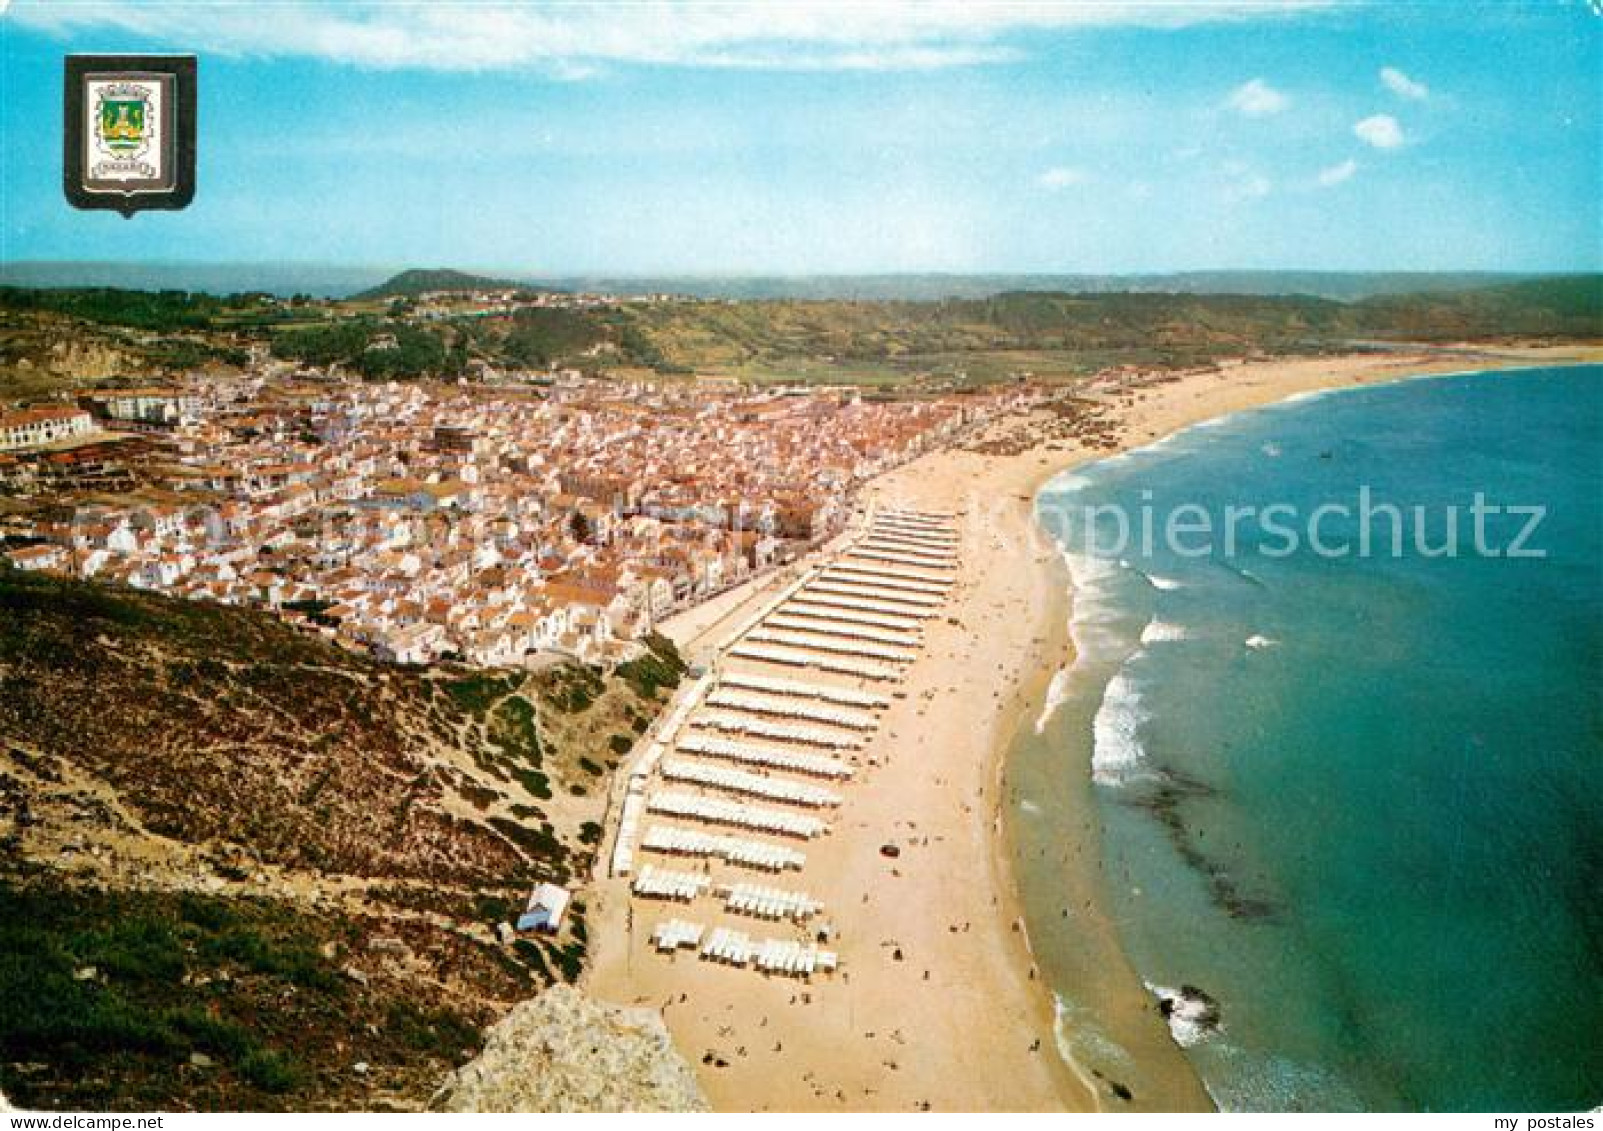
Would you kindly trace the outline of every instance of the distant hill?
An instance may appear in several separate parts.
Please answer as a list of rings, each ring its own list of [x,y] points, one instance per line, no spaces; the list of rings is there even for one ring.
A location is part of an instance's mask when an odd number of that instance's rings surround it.
[[[988,297],[1010,291],[1096,293],[1125,292],[1206,294],[1305,295],[1347,301],[1377,296],[1484,288],[1544,277],[1537,272],[1388,272],[1293,270],[1223,270],[1118,274],[1070,273],[925,273],[789,276],[604,275],[543,275],[450,269],[404,270],[381,266],[276,263],[246,264],[75,262],[22,261],[0,265],[0,285],[46,288],[94,288],[200,291],[220,295],[258,291],[284,296],[299,294],[326,297],[411,295],[430,289],[480,285],[611,293],[625,296],[666,293],[706,298],[914,301]]]
[[[392,266],[357,266],[282,264],[131,263],[83,261],[21,261],[0,264],[0,286],[45,289],[107,289],[200,292],[217,296],[259,292],[285,297],[304,295],[321,298],[410,296],[434,289],[489,287],[496,288],[545,289],[528,282],[504,279],[450,269],[397,269]]]
[[[1128,293],[1244,295],[1269,297],[1301,295],[1348,301],[1379,295],[1471,289],[1530,278],[1529,274],[1477,272],[1338,272],[1299,270],[1220,270],[1170,273],[1108,274],[1001,273],[945,274],[938,273],[800,276],[555,276],[541,281],[562,289],[623,295],[674,294],[703,298],[744,300],[931,301],[987,298],[1012,291],[1087,294]]]
[[[1331,275],[1253,275],[1152,277],[1153,289],[1045,289],[1046,277],[1028,277],[1031,284],[971,298],[672,300],[577,307],[533,306],[497,317],[409,320],[403,315],[248,294],[220,298],[196,293],[0,286],[0,399],[36,397],[103,378],[147,376],[243,364],[248,344],[265,344],[277,357],[316,366],[341,365],[372,380],[462,376],[476,360],[521,371],[568,367],[589,373],[650,370],[667,375],[708,372],[757,381],[888,384],[923,376],[937,385],[974,385],[1031,374],[1051,381],[1119,365],[1178,368],[1256,354],[1343,351],[1367,342],[1603,338],[1603,275],[1496,277],[1489,285],[1465,286],[1484,277],[1421,275],[1369,276],[1367,286],[1391,288],[1362,298],[1334,298],[1310,292],[1334,289]],[[361,294],[378,301],[440,289],[533,287],[453,270],[408,270]],[[1253,293],[1250,288],[1275,278],[1307,288],[1292,294]],[[1204,293],[1175,289],[1180,283],[1241,288]]]
[[[1397,339],[1443,340],[1455,337],[1538,336],[1603,337],[1603,274],[1541,277],[1458,292],[1425,292],[1371,297],[1351,307],[1357,327],[1379,336]]]
[[[112,288],[155,291],[195,291],[219,295],[262,291],[282,297],[304,294],[319,298],[339,298],[377,285],[396,271],[394,266],[349,266],[305,264],[174,263],[63,261],[20,261],[0,264],[0,285],[37,288]]]
[[[380,299],[390,297],[413,297],[426,293],[438,291],[501,290],[509,289],[526,290],[536,289],[524,283],[475,275],[451,269],[406,269],[379,284],[350,297],[359,300]]]
[[[1019,290],[983,298],[928,301],[767,300],[727,303],[664,303],[636,309],[632,314],[666,366],[682,370],[830,381],[852,373],[923,375],[974,383],[1021,373],[1071,375],[1122,364],[1176,368],[1258,353],[1308,353],[1346,350],[1365,340],[1442,342],[1520,337],[1598,338],[1603,331],[1596,295],[1602,276],[1525,280],[1470,290],[1398,294],[1343,301],[1306,295],[1201,294],[1135,291],[1096,293]]]

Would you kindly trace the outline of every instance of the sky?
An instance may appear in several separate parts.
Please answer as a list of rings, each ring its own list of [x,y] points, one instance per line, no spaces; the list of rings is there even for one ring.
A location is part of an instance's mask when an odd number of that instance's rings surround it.
[[[1550,271],[1603,269],[1603,7],[1598,0],[1247,2],[841,4],[399,2],[0,0],[0,264],[42,260],[452,266],[533,275],[1059,272],[1115,273],[1240,268]],[[61,193],[61,72],[64,53],[192,52],[199,57],[198,190],[188,210],[124,217],[71,209]]]

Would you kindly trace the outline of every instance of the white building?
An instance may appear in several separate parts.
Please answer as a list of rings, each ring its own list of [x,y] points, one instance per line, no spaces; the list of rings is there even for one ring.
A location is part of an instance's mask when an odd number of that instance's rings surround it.
[[[46,407],[26,409],[0,414],[0,450],[14,450],[46,445],[65,439],[90,433],[93,429],[91,415],[83,409]]]

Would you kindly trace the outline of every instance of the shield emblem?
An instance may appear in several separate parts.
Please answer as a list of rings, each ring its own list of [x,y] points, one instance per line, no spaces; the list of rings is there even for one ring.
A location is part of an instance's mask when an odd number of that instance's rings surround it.
[[[176,209],[185,207],[193,197],[195,180],[196,98],[197,63],[193,56],[125,55],[68,55],[65,60],[63,182],[68,201],[78,208],[115,210],[127,215],[147,209]]]

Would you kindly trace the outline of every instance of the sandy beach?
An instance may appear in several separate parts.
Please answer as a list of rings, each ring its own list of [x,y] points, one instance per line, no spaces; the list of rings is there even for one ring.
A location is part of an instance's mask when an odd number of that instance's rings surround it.
[[[869,484],[858,501],[958,514],[962,561],[949,603],[927,627],[925,645],[864,753],[876,766],[847,785],[830,834],[812,843],[797,882],[825,902],[841,960],[840,972],[805,983],[699,961],[690,951],[664,959],[646,938],[658,918],[680,912],[630,900],[626,880],[601,879],[589,894],[595,957],[585,988],[607,1002],[658,1006],[714,1107],[721,1110],[1203,1110],[1211,1105],[1119,948],[1116,930],[1100,913],[1099,849],[1094,820],[1074,821],[1084,842],[1066,847],[1065,901],[1084,906],[1085,945],[1100,956],[1101,984],[1091,998],[1138,1066],[1139,1084],[1086,1077],[1057,1054],[1052,996],[1033,964],[1014,891],[1003,811],[1005,756],[1016,733],[1039,715],[1050,675],[1070,659],[1068,571],[1033,521],[1033,495],[1052,474],[1110,453],[1063,439],[1044,440],[1049,420],[1042,414],[994,423],[988,453],[959,449],[929,454]],[[1503,348],[1477,351],[1385,354],[1245,363],[1126,390],[1100,381],[1086,395],[1106,398],[1119,447],[1139,446],[1199,421],[1308,392],[1433,372],[1598,359],[1599,351]],[[666,623],[664,629],[693,654],[715,647],[785,582],[769,576]],[[880,854],[885,843],[902,850],[894,859]],[[1078,803],[1089,805],[1088,775]]]

